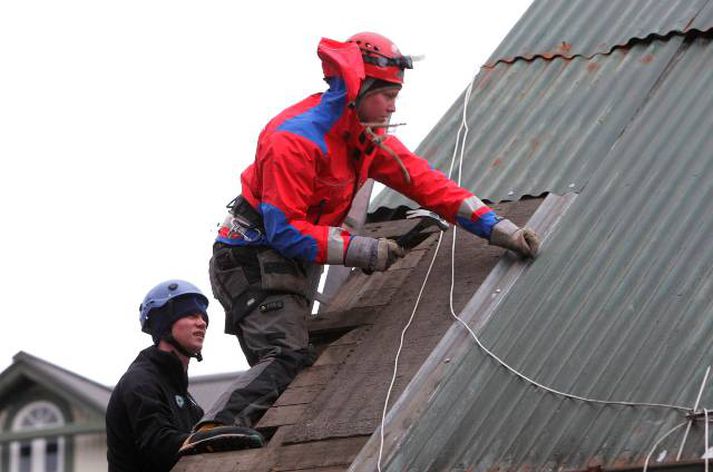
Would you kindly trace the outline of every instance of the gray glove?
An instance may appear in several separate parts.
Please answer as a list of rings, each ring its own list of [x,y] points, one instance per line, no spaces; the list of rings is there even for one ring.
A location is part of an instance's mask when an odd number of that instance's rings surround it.
[[[497,223],[492,229],[489,244],[512,250],[522,256],[534,258],[538,253],[540,242],[540,237],[535,231],[529,228],[520,228],[506,218]]]
[[[358,236],[353,236],[350,242],[345,255],[344,264],[346,266],[360,267],[370,272],[377,271],[385,271],[399,258],[403,257],[405,254],[404,250],[393,240],[384,238],[375,239],[370,237]]]

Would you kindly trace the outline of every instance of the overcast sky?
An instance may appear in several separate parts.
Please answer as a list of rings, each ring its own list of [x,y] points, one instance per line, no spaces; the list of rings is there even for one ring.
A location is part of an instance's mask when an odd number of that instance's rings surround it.
[[[409,123],[395,133],[413,150],[451,105],[530,4],[530,0],[416,2],[396,0],[381,2],[267,1],[262,2],[153,0],[96,1],[22,1],[0,1],[0,198],[3,220],[0,235],[0,285],[3,296],[3,341],[0,345],[0,370],[10,366],[14,353],[25,351],[101,383],[113,386],[140,349],[150,345],[150,337],[140,332],[137,309],[147,290],[164,279],[183,278],[199,286],[211,299],[209,328],[202,363],[191,363],[191,376],[246,369],[236,338],[222,333],[224,314],[210,294],[207,267],[217,223],[224,217],[224,205],[240,191],[239,174],[253,158],[257,135],[268,119],[290,104],[324,88],[316,47],[321,36],[342,40],[359,31],[377,31],[391,38],[405,54],[426,55],[408,74],[392,121]]]

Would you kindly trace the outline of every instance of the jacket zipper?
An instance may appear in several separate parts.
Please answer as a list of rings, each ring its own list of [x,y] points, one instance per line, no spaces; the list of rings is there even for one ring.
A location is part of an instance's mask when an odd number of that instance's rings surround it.
[[[322,199],[319,203],[317,216],[315,218],[314,223],[315,225],[319,224],[319,221],[322,215],[326,203],[326,199]]]

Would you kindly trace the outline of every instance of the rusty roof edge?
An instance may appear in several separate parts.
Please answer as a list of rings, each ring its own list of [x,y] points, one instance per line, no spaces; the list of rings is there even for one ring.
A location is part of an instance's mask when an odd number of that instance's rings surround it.
[[[430,399],[437,394],[441,382],[448,376],[452,366],[451,359],[458,359],[473,348],[471,337],[459,323],[454,323],[449,329],[388,412],[385,422],[383,457],[382,463],[386,463],[392,458],[411,428],[417,422],[412,419],[419,417]],[[476,332],[481,331],[499,304],[503,300],[530,263],[526,262],[506,252],[458,316]],[[547,241],[562,217],[577,197],[574,192],[561,196],[550,193],[529,220],[528,225],[537,231],[542,237],[542,248],[546,251]],[[380,446],[380,429],[377,428],[352,463],[349,470],[353,471],[376,470]]]
[[[700,471],[701,467],[705,466],[706,461],[703,459],[698,460],[661,463],[647,464],[647,470],[657,471],[661,472],[668,471],[674,471],[678,472],[691,470],[692,471]],[[596,466],[582,469],[571,470],[567,472],[636,472],[643,471],[643,465],[634,465],[634,466],[612,467],[614,468]]]
[[[628,49],[636,45],[650,43],[658,40],[662,41],[669,40],[675,37],[693,38],[701,36],[706,36],[713,33],[713,28],[702,30],[694,28],[685,31],[673,30],[665,34],[655,33],[651,33],[644,37],[631,37],[625,42],[613,45],[607,49],[588,54],[567,54],[559,52],[545,52],[505,57],[494,60],[489,59],[479,69],[492,69],[501,63],[512,65],[517,61],[532,62],[538,59],[542,59],[548,61],[560,58],[560,59],[571,60],[577,58],[582,58],[588,60],[601,56],[607,56],[620,49]]]

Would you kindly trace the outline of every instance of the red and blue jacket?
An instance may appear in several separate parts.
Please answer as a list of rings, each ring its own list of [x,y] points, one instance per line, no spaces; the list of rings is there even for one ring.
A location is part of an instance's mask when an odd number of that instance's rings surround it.
[[[226,225],[220,226],[217,241],[231,245],[257,245],[270,246],[285,256],[308,262],[324,264],[342,264],[352,235],[341,227],[358,189],[370,178],[379,181],[470,232],[487,239],[498,219],[495,213],[474,195],[447,178],[443,173],[432,168],[426,160],[410,152],[396,137],[376,131],[382,145],[378,145],[359,121],[354,104],[364,74],[361,54],[357,45],[322,39],[318,51],[329,87],[326,92],[313,95],[286,109],[270,121],[259,136],[255,160],[241,175],[242,195],[262,216],[265,232],[258,238],[245,239]],[[396,158],[383,147],[388,148],[399,157],[410,177],[408,182]]]

